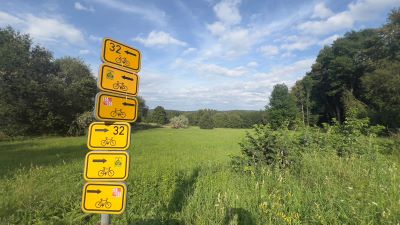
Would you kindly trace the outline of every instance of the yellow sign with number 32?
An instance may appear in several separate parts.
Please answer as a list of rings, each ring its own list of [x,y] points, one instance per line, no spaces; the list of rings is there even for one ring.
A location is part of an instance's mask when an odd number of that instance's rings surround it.
[[[104,122],[94,122],[89,125],[87,147],[91,150],[126,150],[129,148],[131,137],[130,132],[131,134],[131,128],[129,123],[123,122],[106,123]]]
[[[103,41],[102,60],[109,63],[116,65],[138,72],[140,71],[141,61],[141,54],[138,50],[109,38],[105,38]]]

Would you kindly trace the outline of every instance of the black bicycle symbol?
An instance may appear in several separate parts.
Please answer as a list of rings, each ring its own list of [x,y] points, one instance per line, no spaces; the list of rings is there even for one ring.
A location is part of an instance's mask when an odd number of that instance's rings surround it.
[[[114,89],[122,89],[120,90],[125,91],[129,88],[125,85],[123,84],[125,83],[117,81],[117,83],[114,83],[113,86]]]
[[[123,112],[122,109],[119,109],[118,111],[117,107],[114,111],[110,111],[112,112],[110,113],[112,117],[119,117],[124,118],[126,117],[126,113]]]
[[[111,167],[105,168],[107,167],[102,167],[104,168],[98,171],[98,176],[103,177],[103,176],[107,176],[112,177],[115,173],[112,169],[111,171]]]
[[[127,65],[128,67],[130,63],[129,62],[125,57],[118,56],[115,60],[117,64],[118,63],[122,64],[122,65],[127,67]]]
[[[108,203],[108,199],[107,197],[104,201],[101,197],[101,199],[95,203],[95,207],[97,208],[101,208],[103,207],[107,208],[111,208],[112,205],[109,201]]]
[[[104,146],[109,145],[114,146],[116,145],[116,141],[114,140],[113,140],[112,136],[109,140],[106,136],[106,139],[101,141],[101,145]]]

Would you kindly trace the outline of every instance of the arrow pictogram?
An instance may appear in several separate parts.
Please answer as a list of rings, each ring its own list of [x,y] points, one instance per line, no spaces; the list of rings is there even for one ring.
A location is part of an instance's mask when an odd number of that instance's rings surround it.
[[[102,191],[98,189],[96,190],[87,190],[87,193],[93,193],[100,194],[101,192]]]
[[[124,102],[123,101],[122,105],[127,106],[135,106],[135,104]]]
[[[105,128],[103,129],[95,129],[95,131],[100,132],[108,132],[109,130]]]
[[[108,161],[105,159],[93,159],[92,162],[99,162],[104,163]]]
[[[125,53],[131,55],[135,56],[137,55],[133,53],[128,51],[127,49],[125,52]]]
[[[122,79],[133,81],[132,80],[134,79],[129,77],[128,77],[124,75],[123,74]]]

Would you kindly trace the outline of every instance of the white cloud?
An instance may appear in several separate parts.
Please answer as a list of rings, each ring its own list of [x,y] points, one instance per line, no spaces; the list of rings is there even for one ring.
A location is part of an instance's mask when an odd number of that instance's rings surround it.
[[[79,54],[84,55],[91,53],[90,52],[90,50],[86,49],[81,49],[83,50],[79,50]]]
[[[186,55],[196,51],[198,49],[196,48],[191,47],[189,48],[188,48],[182,52],[182,55]]]
[[[179,40],[173,37],[168,33],[161,31],[156,31],[154,30],[150,32],[146,38],[139,37],[133,38],[133,40],[141,43],[149,47],[166,45],[170,45],[187,46],[187,43]]]
[[[357,0],[348,4],[348,9],[338,13],[332,14],[330,10],[322,3],[317,4],[314,11],[313,18],[321,18],[321,20],[312,20],[301,23],[296,27],[302,32],[311,34],[320,35],[328,34],[334,32],[352,28],[357,21],[371,21],[377,18],[383,11],[387,11],[391,8],[399,6],[400,0]]]
[[[352,16],[349,12],[345,11],[334,15],[330,17],[326,20],[314,21],[308,21],[303,23],[298,26],[298,29],[305,33],[308,33],[320,35],[329,33],[345,29],[353,28],[354,20]]]
[[[334,41],[340,37],[340,35],[336,34],[333,35],[328,37],[318,42],[318,44],[323,46],[325,45],[329,45],[333,43]]]
[[[325,6],[325,3],[322,2],[315,5],[313,13],[312,18],[319,18],[323,19],[331,16],[335,14],[330,10],[330,9]]]
[[[267,56],[273,56],[278,54],[279,52],[279,48],[277,46],[271,45],[264,45],[259,48],[259,51],[263,54]]]
[[[103,5],[110,8],[124,12],[131,13],[135,14],[139,16],[139,18],[143,18],[147,20],[152,21],[156,23],[161,25],[165,25],[166,23],[166,13],[157,8],[148,6],[142,6],[138,3],[133,4],[127,3],[125,2],[127,1],[109,0],[94,0],[94,1]]]
[[[222,22],[216,21],[218,22],[215,22],[211,24],[207,24],[206,27],[212,34],[217,36],[222,35],[223,35],[224,32],[228,29],[229,29],[229,28],[225,26]]]
[[[397,7],[400,5],[400,1],[398,0],[358,0],[354,2],[353,2],[348,5],[349,10],[351,14],[354,18],[355,20],[364,21],[368,21],[376,19],[380,12],[385,11],[386,11],[392,8]]]
[[[31,14],[25,14],[16,16],[0,11],[0,24],[7,24],[11,25],[25,33],[29,33],[32,38],[36,41],[41,42],[59,42],[57,43],[66,42],[75,45],[81,45],[85,43],[84,35],[81,31],[72,25],[58,18],[42,17],[38,17]]]
[[[206,29],[217,38],[218,44],[212,47],[212,50],[205,50],[204,55],[210,56],[234,58],[248,53],[254,45],[258,43],[266,36],[271,33],[274,28],[274,25],[262,26],[251,24],[247,26],[240,26],[241,18],[238,6],[239,8],[240,0],[223,0],[214,6],[214,12],[218,20],[210,24],[206,24]]]
[[[213,64],[198,64],[196,67],[196,68],[200,73],[204,73],[206,75],[218,75],[230,77],[236,77],[243,76],[248,74],[248,70],[247,70],[243,67],[236,67],[232,69],[231,69]]]
[[[238,5],[240,4],[240,0],[222,0],[222,1],[215,5],[213,9],[218,19],[224,23],[230,25],[238,24],[241,20],[241,16],[238,9]]]
[[[23,20],[19,18],[4,12],[1,12],[0,10],[0,25],[3,26],[9,26],[7,25],[14,26],[25,22]]]
[[[79,45],[85,42],[82,32],[73,26],[63,21],[57,19],[51,18],[42,18],[29,14],[26,17],[26,24],[27,26],[26,31],[34,38],[44,41],[53,41],[57,42],[63,39],[72,44]]]
[[[314,39],[309,37],[297,37],[297,39],[292,42],[283,44],[280,47],[285,50],[291,51],[298,50],[302,51],[317,43],[318,42]]]
[[[94,12],[94,8],[92,7],[87,7],[83,5],[79,2],[75,2],[74,5],[75,9],[78,10],[83,11]]]
[[[247,64],[248,67],[252,67],[253,68],[258,66],[258,63],[256,61],[252,61]]]

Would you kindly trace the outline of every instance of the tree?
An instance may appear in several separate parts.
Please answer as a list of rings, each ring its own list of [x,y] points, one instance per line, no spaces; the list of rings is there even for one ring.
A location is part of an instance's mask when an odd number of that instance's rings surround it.
[[[287,121],[290,125],[295,122],[297,115],[297,110],[295,101],[293,96],[289,93],[288,88],[284,83],[275,85],[271,94],[270,99],[269,106],[266,106],[268,118],[269,123],[270,123],[272,128],[275,129],[282,127]]]
[[[212,129],[214,128],[214,124],[211,116],[209,113],[204,113],[201,117],[199,121],[199,127],[202,129]]]
[[[93,98],[96,92],[96,82],[89,69],[81,60],[68,57],[56,60],[54,60],[52,54],[44,48],[38,46],[34,46],[28,35],[23,35],[14,31],[12,28],[0,29],[0,95],[2,96],[0,100],[0,115],[2,119],[0,122],[1,131],[9,135],[15,135],[60,134],[66,134],[73,121],[81,114],[93,109]]]
[[[97,92],[96,82],[90,70],[89,66],[79,59],[70,57],[64,57],[55,61],[55,65],[58,71],[48,85],[48,89],[50,97],[48,106],[55,116],[52,122],[54,126],[58,126],[58,130],[62,133],[66,133],[73,121],[78,117],[85,112],[90,111],[94,108],[93,99]]]
[[[398,128],[400,125],[400,64],[387,63],[383,67],[372,72],[367,74],[362,80],[366,90],[365,97],[368,101],[371,111],[371,115],[375,123],[384,124],[390,128]]]
[[[189,124],[188,118],[183,115],[178,115],[180,116],[176,116],[170,119],[170,124],[172,128],[187,128]]]
[[[146,102],[143,97],[139,96],[136,97],[136,98],[138,101],[139,106],[138,113],[138,119],[134,122],[140,122],[144,121],[147,116],[149,109],[147,105],[146,106]]]
[[[152,114],[152,118],[151,121],[155,123],[163,125],[168,123],[168,122],[165,109],[161,106],[157,106],[154,110]]]

